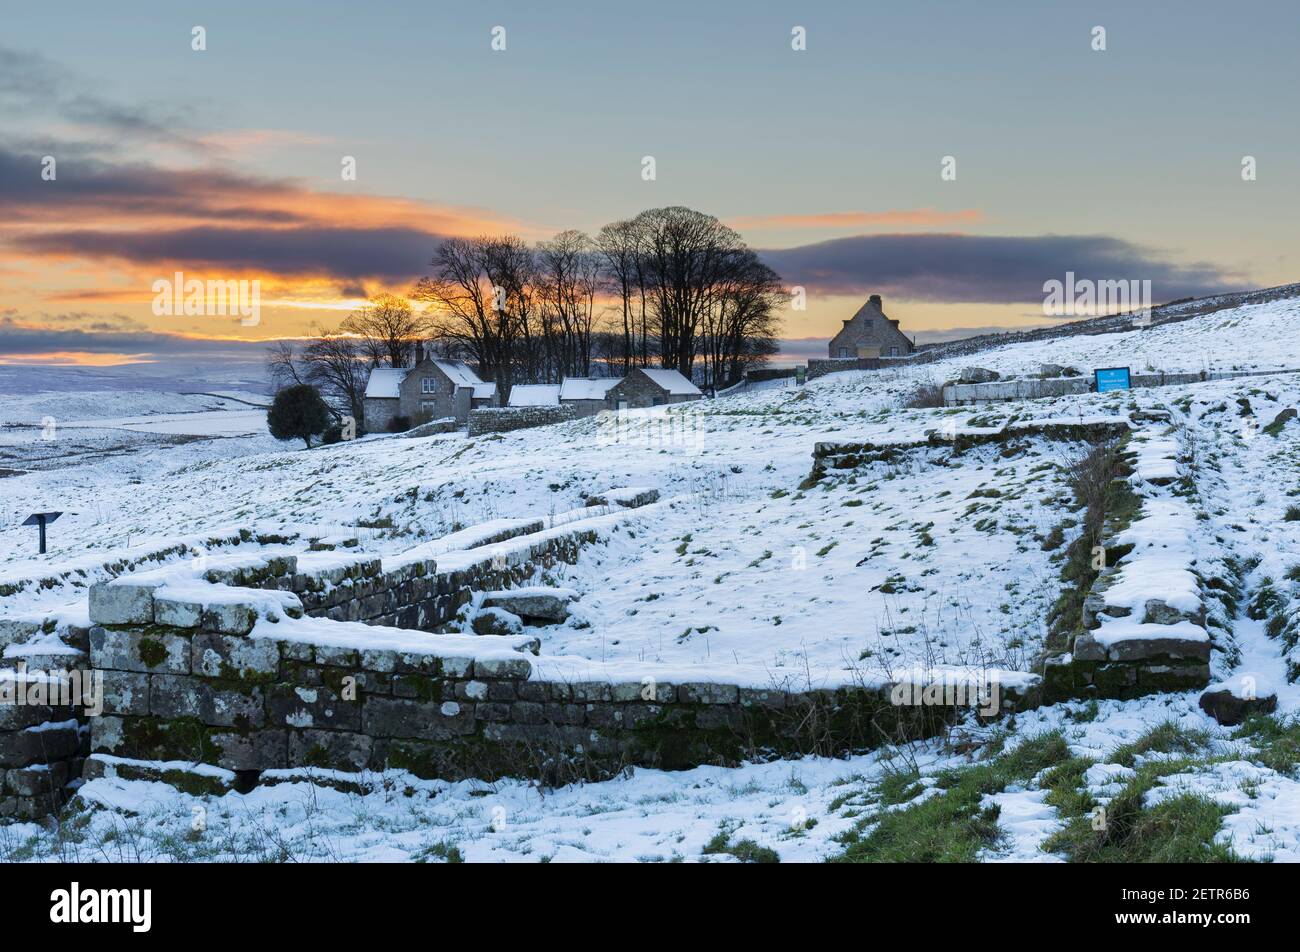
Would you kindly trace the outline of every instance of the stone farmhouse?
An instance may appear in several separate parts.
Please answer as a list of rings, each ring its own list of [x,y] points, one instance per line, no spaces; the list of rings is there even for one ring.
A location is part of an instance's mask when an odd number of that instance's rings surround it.
[[[508,405],[512,407],[573,406],[579,416],[590,416],[602,411],[663,405],[701,399],[703,395],[698,388],[677,371],[652,368],[636,368],[625,378],[567,378],[560,384],[519,384],[512,388]]]
[[[829,343],[829,356],[834,359],[859,358],[900,357],[911,354],[915,348],[915,343],[900,331],[898,321],[887,317],[882,310],[882,300],[880,295],[871,295],[866,303],[849,319],[844,321],[844,326]]]
[[[557,384],[515,384],[510,391],[510,396],[507,406],[514,407],[555,406],[559,404],[561,385]]]
[[[482,381],[464,362],[432,358],[426,351],[422,360],[411,368],[376,367],[371,371],[364,398],[365,428],[373,432],[384,431],[395,417],[405,417],[414,424],[452,417],[459,423],[466,423],[471,409],[498,405],[495,383]]]
[[[607,402],[610,409],[639,408],[685,402],[702,399],[703,394],[693,383],[676,370],[655,368],[633,368],[629,374],[608,391]]]
[[[589,416],[611,408],[607,398],[610,390],[621,382],[621,378],[566,378],[560,386],[559,401],[561,405],[573,406],[577,411],[579,416]]]

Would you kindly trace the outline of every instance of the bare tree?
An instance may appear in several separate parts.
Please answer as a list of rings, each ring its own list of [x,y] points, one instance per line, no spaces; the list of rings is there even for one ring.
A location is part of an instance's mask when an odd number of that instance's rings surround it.
[[[753,251],[747,248],[731,256],[720,277],[713,296],[713,305],[705,311],[702,321],[699,348],[705,367],[705,379],[709,386],[719,387],[734,383],[748,366],[763,362],[777,351],[776,335],[779,323],[778,312],[785,299],[785,292],[781,280],[771,268],[761,262]]]
[[[545,382],[592,371],[593,362],[646,366],[653,361],[692,377],[697,359],[703,359],[703,379],[714,387],[738,377],[747,366],[765,361],[774,352],[782,287],[778,276],[759,261],[737,233],[711,216],[681,206],[648,210],[631,219],[604,226],[595,242],[579,231],[565,231],[531,249],[516,235],[444,240],[432,261],[433,275],[420,280],[413,297],[429,305],[433,340],[441,350],[458,352],[478,364],[482,376],[496,380],[502,401],[515,381]]]
[[[407,298],[385,294],[372,299],[368,306],[348,316],[339,327],[342,332],[360,338],[362,350],[374,366],[385,364],[395,367],[403,367],[414,354],[419,341],[428,331],[426,316],[415,311]]]
[[[537,254],[537,284],[543,310],[543,322],[550,359],[549,376],[553,378],[577,375],[586,376],[590,373],[592,334],[595,311],[595,299],[599,283],[599,259],[590,238],[581,232],[570,230],[561,233],[551,240],[539,244]]]
[[[307,382],[305,378],[305,372],[294,341],[281,339],[275,342],[269,349],[266,357],[268,372],[277,390]]]
[[[496,380],[501,401],[507,401],[513,380],[515,342],[525,334],[533,307],[532,254],[525,243],[515,236],[455,238],[442,242],[432,262],[434,275],[421,279],[414,292],[415,299],[430,304],[433,337],[456,344],[478,364],[480,374]]]
[[[305,347],[302,359],[306,367],[308,381],[316,385],[321,391],[348,408],[353,419],[358,421],[363,418],[364,396],[370,370],[359,337],[322,333]]]
[[[709,309],[717,305],[716,298],[736,258],[746,247],[739,235],[712,216],[682,206],[643,211],[636,219],[644,234],[643,249],[649,294],[660,340],[661,362],[666,367],[676,369],[689,379],[692,372],[701,326]]]
[[[604,226],[598,234],[596,241],[611,289],[617,296],[621,314],[622,345],[621,356],[625,375],[634,360],[637,323],[633,300],[639,295],[643,316],[644,312],[644,285],[641,280],[639,228],[631,221],[623,220]]]

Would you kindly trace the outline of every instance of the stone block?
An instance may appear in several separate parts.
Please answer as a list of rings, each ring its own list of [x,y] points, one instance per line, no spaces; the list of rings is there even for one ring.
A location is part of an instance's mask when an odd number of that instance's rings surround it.
[[[237,682],[211,681],[199,678],[158,674],[151,677],[149,703],[151,715],[168,719],[194,718],[206,725],[220,727],[260,728],[267,722],[261,688],[241,685]]]
[[[201,623],[203,628],[208,631],[237,635],[244,635],[251,631],[259,617],[257,611],[252,605],[239,603],[221,603],[204,606],[201,616]]]
[[[688,682],[680,685],[678,689],[678,697],[681,703],[708,704],[733,704],[739,701],[739,688],[735,685],[701,682]]]
[[[338,770],[360,771],[366,768],[370,762],[373,750],[373,740],[364,734],[344,731],[318,730],[293,731],[289,736],[288,760],[290,767],[315,766]]]
[[[1209,660],[1211,647],[1209,641],[1195,640],[1173,637],[1130,639],[1117,642],[1108,647],[1108,658],[1113,661],[1133,661],[1162,658]]]
[[[145,715],[149,713],[149,674],[142,673],[108,670],[102,672],[103,680],[103,713],[122,715]]]
[[[787,696],[784,691],[773,689],[763,689],[742,688],[738,689],[738,699],[742,707],[753,707],[769,709],[781,709],[785,707],[787,702]]]
[[[215,758],[216,765],[231,770],[262,770],[288,767],[288,732],[284,730],[269,729],[242,733],[215,732],[210,735],[214,749],[219,751]]]
[[[355,731],[361,728],[362,705],[360,700],[345,700],[334,690],[326,686],[301,686],[278,684],[268,688],[267,712],[270,724],[301,729],[312,728],[326,728]]]
[[[500,609],[519,618],[551,624],[563,623],[569,616],[569,604],[572,600],[572,595],[560,589],[548,591],[535,588],[518,590],[497,592],[485,597],[480,606],[485,609]]]
[[[1082,661],[1103,661],[1106,657],[1106,649],[1092,635],[1085,632],[1076,636],[1072,650],[1072,654],[1075,660]]]
[[[40,725],[22,730],[0,733],[0,768],[21,767],[67,759],[77,754],[79,747],[79,732],[74,724],[65,723],[58,725]]]
[[[452,702],[437,703],[403,699],[371,697],[365,700],[362,713],[362,729],[364,733],[376,737],[446,740],[472,733],[475,727],[474,706]]]
[[[474,660],[474,677],[479,678],[516,679],[526,679],[530,676],[532,668],[531,664],[526,658],[506,658],[489,660]]]
[[[153,630],[143,632],[95,627],[89,633],[90,658],[92,666],[99,669],[176,674],[187,674],[190,670],[190,636]]]
[[[211,632],[202,632],[193,637],[191,665],[193,673],[214,678],[245,678],[278,674],[280,662],[280,649],[276,642],[266,639],[255,639]]]
[[[203,607],[201,603],[169,596],[156,596],[154,600],[154,616],[156,624],[174,627],[189,628],[198,628],[202,621]]]
[[[150,624],[154,623],[153,606],[153,592],[159,586],[132,584],[115,580],[91,584],[88,595],[89,614],[92,624],[105,625]]]
[[[12,768],[5,772],[5,789],[8,793],[23,797],[49,797],[57,795],[68,779],[68,764],[64,761],[56,761],[47,765],[37,765],[21,768]]]

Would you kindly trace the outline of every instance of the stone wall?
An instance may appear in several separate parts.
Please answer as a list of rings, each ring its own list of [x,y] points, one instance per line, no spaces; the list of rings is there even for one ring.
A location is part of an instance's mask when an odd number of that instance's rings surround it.
[[[1177,445],[1165,435],[1162,422],[1135,433],[1122,451],[1125,465],[1110,493],[1099,549],[1102,567],[1088,589],[1068,650],[1048,655],[1041,664],[1045,699],[1049,702],[1075,697],[1128,699],[1158,692],[1198,689],[1209,685],[1212,648],[1200,578],[1194,569],[1191,549],[1182,553],[1172,543],[1181,525],[1194,526],[1195,517],[1183,498],[1161,490],[1177,479],[1176,469],[1158,466],[1162,446],[1173,464]],[[1138,597],[1112,597],[1122,589],[1144,593]],[[1157,597],[1148,581],[1153,576],[1163,581]],[[1140,461],[1136,447],[1147,444],[1144,460]],[[1183,589],[1180,595],[1162,589],[1176,585]],[[1145,494],[1136,498],[1131,487],[1135,486]],[[1136,503],[1142,506],[1135,517],[1131,512]]]
[[[1044,437],[1058,440],[1093,441],[1112,439],[1128,433],[1130,428],[1126,422],[1115,420],[1083,423],[1051,421],[1008,426],[967,430],[954,427],[949,433],[941,430],[930,431],[925,440],[871,443],[861,442],[819,442],[814,445],[812,471],[801,487],[808,488],[835,471],[847,471],[878,462],[890,462],[929,448],[938,448],[958,452],[981,445],[1003,444],[1018,438]]]
[[[807,378],[811,379],[835,372],[858,370],[876,370],[928,363],[938,359],[937,355],[932,355],[927,352],[921,352],[907,357],[851,358],[812,358],[808,361]]]
[[[579,416],[577,409],[569,405],[552,406],[483,408],[472,410],[469,415],[468,434],[471,437],[487,433],[504,432],[565,422],[575,419]]]
[[[238,635],[203,627],[98,626],[91,631],[92,664],[106,671],[105,715],[93,720],[92,752],[143,761],[185,760],[241,771],[313,766],[346,771],[398,768],[435,778],[523,776],[556,782],[611,776],[628,764],[675,769],[712,763],[733,764],[750,757],[816,752],[830,755],[935,734],[958,713],[956,707],[896,705],[888,688],[853,687],[808,692],[750,688],[713,682],[656,683],[647,679],[625,683],[535,680],[528,656],[498,651],[490,658],[448,654],[438,645],[499,642],[503,639],[431,636],[429,652],[315,645],[292,640],[293,622],[286,621],[286,640]],[[1031,701],[1003,693],[1002,710],[1020,710]]]
[[[1094,385],[1092,374],[1079,377],[1039,379],[1035,378],[1021,378],[981,383],[946,383],[943,388],[944,403],[948,406],[961,406],[1022,399],[1036,399],[1091,392]],[[1213,380],[1235,379],[1239,377],[1284,373],[1289,371],[1238,371],[1234,372],[1207,372],[1132,374],[1130,378],[1131,387],[1138,388],[1183,385]]]
[[[67,782],[81,776],[83,759],[88,752],[90,735],[81,704],[45,672],[25,672],[11,669],[0,672],[0,818],[33,819],[57,812],[69,794]]]
[[[404,438],[415,438],[456,432],[461,426],[453,416],[441,419],[433,420],[416,426],[398,435]]]
[[[561,562],[576,563],[581,547],[598,539],[596,530],[579,527],[566,531],[546,533],[543,520],[516,520],[507,527],[474,540],[480,548],[511,539],[520,540],[519,548],[506,554],[488,550],[455,553],[454,567],[440,569],[436,558],[413,558],[386,571],[382,559],[372,556],[329,556],[319,565],[310,557],[278,556],[257,564],[207,571],[206,580],[238,587],[270,589],[297,594],[308,616],[433,632],[453,620],[474,591],[506,589],[531,579],[537,572]],[[540,536],[530,543],[528,535]]]

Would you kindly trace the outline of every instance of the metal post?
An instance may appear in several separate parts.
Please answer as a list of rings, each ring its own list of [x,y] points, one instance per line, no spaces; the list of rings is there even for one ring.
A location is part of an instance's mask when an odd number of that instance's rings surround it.
[[[38,516],[39,538],[39,554],[46,554],[46,519],[44,515]]]

